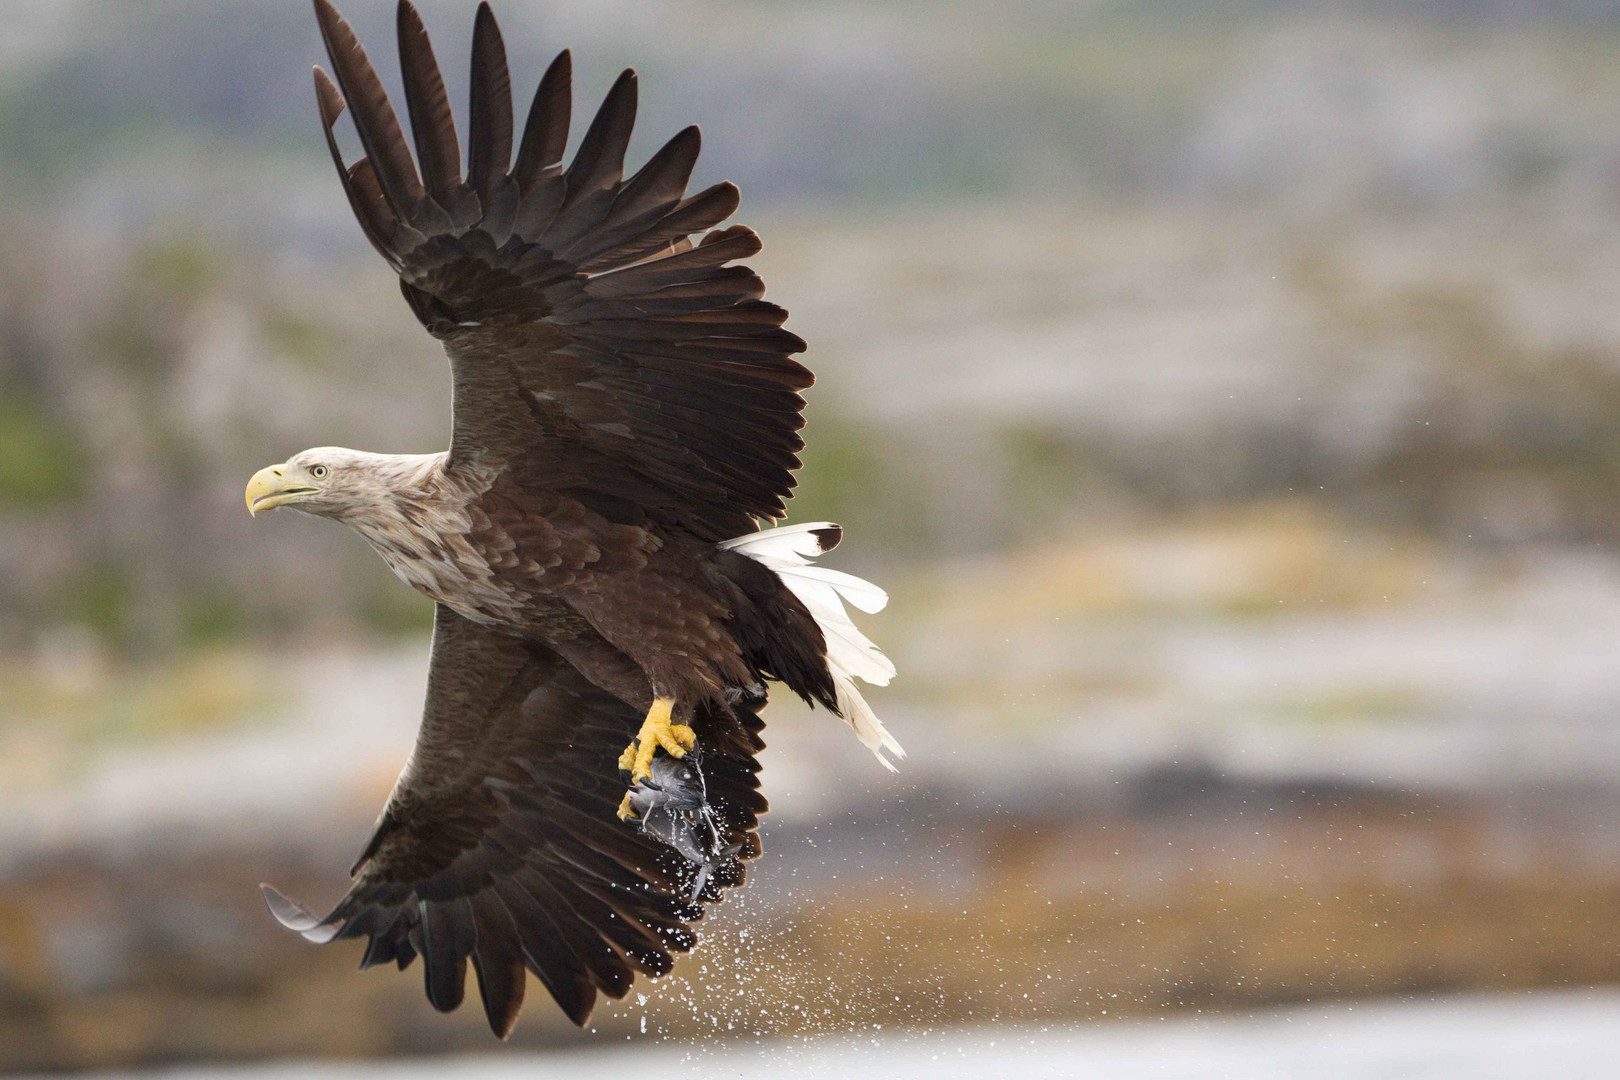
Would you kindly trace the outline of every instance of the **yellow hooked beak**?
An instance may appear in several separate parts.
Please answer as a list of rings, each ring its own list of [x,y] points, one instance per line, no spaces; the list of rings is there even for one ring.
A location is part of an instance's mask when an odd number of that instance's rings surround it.
[[[317,493],[319,489],[301,469],[284,465],[277,465],[262,469],[253,475],[246,488],[246,504],[251,514],[296,502],[309,495]]]

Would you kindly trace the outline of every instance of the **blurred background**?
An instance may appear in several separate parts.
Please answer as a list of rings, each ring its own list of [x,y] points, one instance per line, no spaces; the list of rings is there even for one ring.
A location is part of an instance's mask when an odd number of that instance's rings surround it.
[[[1619,1021],[1620,870],[1620,3],[1609,0],[1058,0],[817,2],[497,3],[521,96],[559,48],[574,48],[578,109],[593,108],[623,65],[643,76],[636,163],[692,120],[706,131],[697,181],[736,180],[767,248],[756,262],[816,369],[796,520],[836,518],[849,530],[832,564],[884,583],[895,602],[865,624],[902,672],[873,702],[912,755],[890,778],[839,724],[781,701],[768,714],[766,854],[747,891],[712,911],[699,953],[575,1032],[534,986],[509,1052],[560,1054],[577,1076],[630,1042],[712,1054],[834,1036],[925,1052],[933,1039],[1002,1040],[1044,1061],[1151,1043],[1172,1027],[1227,1046],[1305,1010],[1340,1054],[1403,1045],[1390,1031],[1448,1031],[1462,1055],[1512,1031],[1542,1069],[1587,1076]],[[415,734],[431,610],[348,531],[294,514],[249,520],[240,493],[250,472],[311,444],[422,452],[447,443],[449,373],[353,222],[321,142],[308,75],[323,53],[308,4],[283,0],[2,0],[0,44],[0,1072],[498,1051],[476,1007],[434,1015],[414,971],[355,973],[357,946],[311,947],[273,926],[257,896],[266,879],[319,907],[334,899]],[[454,100],[463,101],[473,0],[425,0]],[[392,2],[348,0],[344,11],[393,78]]]

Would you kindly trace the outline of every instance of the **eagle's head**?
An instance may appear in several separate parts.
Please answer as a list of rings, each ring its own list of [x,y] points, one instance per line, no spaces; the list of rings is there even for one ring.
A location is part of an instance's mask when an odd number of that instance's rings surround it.
[[[302,451],[281,464],[270,466],[255,473],[246,487],[246,502],[251,514],[286,505],[310,514],[355,522],[392,503],[415,478],[423,458],[416,456],[382,455],[338,447],[320,447]]]

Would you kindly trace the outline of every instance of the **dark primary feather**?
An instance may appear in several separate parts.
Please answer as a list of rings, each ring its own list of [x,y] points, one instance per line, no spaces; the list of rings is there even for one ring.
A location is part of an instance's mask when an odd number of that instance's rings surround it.
[[[623,998],[637,972],[658,976],[671,970],[673,952],[689,950],[697,940],[687,924],[701,917],[702,907],[687,900],[696,871],[659,843],[624,826],[614,815],[621,792],[615,759],[640,722],[637,711],[592,685],[552,652],[468,622],[441,606],[437,614],[427,703],[417,747],[387,804],[352,888],[323,920],[267,887],[266,900],[276,919],[314,941],[368,937],[362,965],[423,959],[425,993],[435,1008],[448,1011],[462,1003],[467,965],[473,967],[491,1028],[504,1038],[523,1002],[524,971],[532,971],[575,1023],[584,1024],[600,994]],[[758,855],[757,823],[765,804],[757,789],[758,720],[745,708],[735,729],[701,725],[710,795],[725,829],[725,843],[741,845],[741,858]],[[741,883],[742,867],[736,864],[703,888],[703,901],[718,900],[721,888]]]
[[[423,189],[392,106],[381,83],[349,25],[327,0],[314,0],[323,40],[337,77],[337,85],[353,111],[357,131],[382,190],[395,216],[409,219],[420,214]]]
[[[469,116],[469,143],[468,180],[488,212],[501,182],[513,185],[507,173],[511,160],[513,136],[513,116],[510,78],[503,39],[490,7],[482,2],[477,10],[471,65],[472,74]]]
[[[543,76],[532,101],[523,135],[520,152],[512,174],[527,198],[535,183],[545,176],[560,173],[570,125],[572,104],[571,90],[572,70],[571,52],[565,49],[556,57]]]
[[[602,221],[610,210],[617,189],[622,181],[624,161],[637,110],[638,84],[635,71],[627,69],[616,80],[585,133],[565,174],[566,190],[562,206],[544,231],[543,247],[563,256]]]
[[[402,1],[398,8],[397,28],[402,78],[424,187],[441,209],[450,210],[455,202],[460,181],[460,150],[448,96],[425,26],[413,5]]]
[[[467,178],[461,179],[457,138],[434,53],[414,7],[400,4],[401,64],[421,173],[364,50],[327,0],[315,2],[337,83],[316,76],[322,121],[330,133],[346,98],[367,159],[339,172],[362,229],[399,273],[411,310],[447,345],[455,382],[455,427],[449,465],[503,468],[536,489],[615,511],[612,519],[716,541],[754,530],[759,519],[782,517],[799,462],[802,392],[813,378],[793,357],[804,343],[782,327],[787,312],[762,300],[763,283],[735,261],[758,252],[757,236],[740,226],[710,232],[737,209],[738,190],[728,183],[684,195],[701,143],[696,127],[679,132],[627,181],[623,164],[636,113],[636,75],[628,70],[613,84],[566,169],[562,163],[569,128],[571,63],[566,51],[549,67],[537,90],[509,172],[513,133],[509,71],[495,18],[483,4],[475,21]]]

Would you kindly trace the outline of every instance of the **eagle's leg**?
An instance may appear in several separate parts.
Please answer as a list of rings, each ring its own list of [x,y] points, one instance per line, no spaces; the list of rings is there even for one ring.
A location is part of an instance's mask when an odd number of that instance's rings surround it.
[[[680,758],[696,745],[696,734],[690,726],[671,722],[676,701],[669,697],[656,697],[653,702],[637,736],[627,747],[619,759],[619,768],[630,773],[632,784],[650,776],[652,760],[660,746],[673,757]]]

